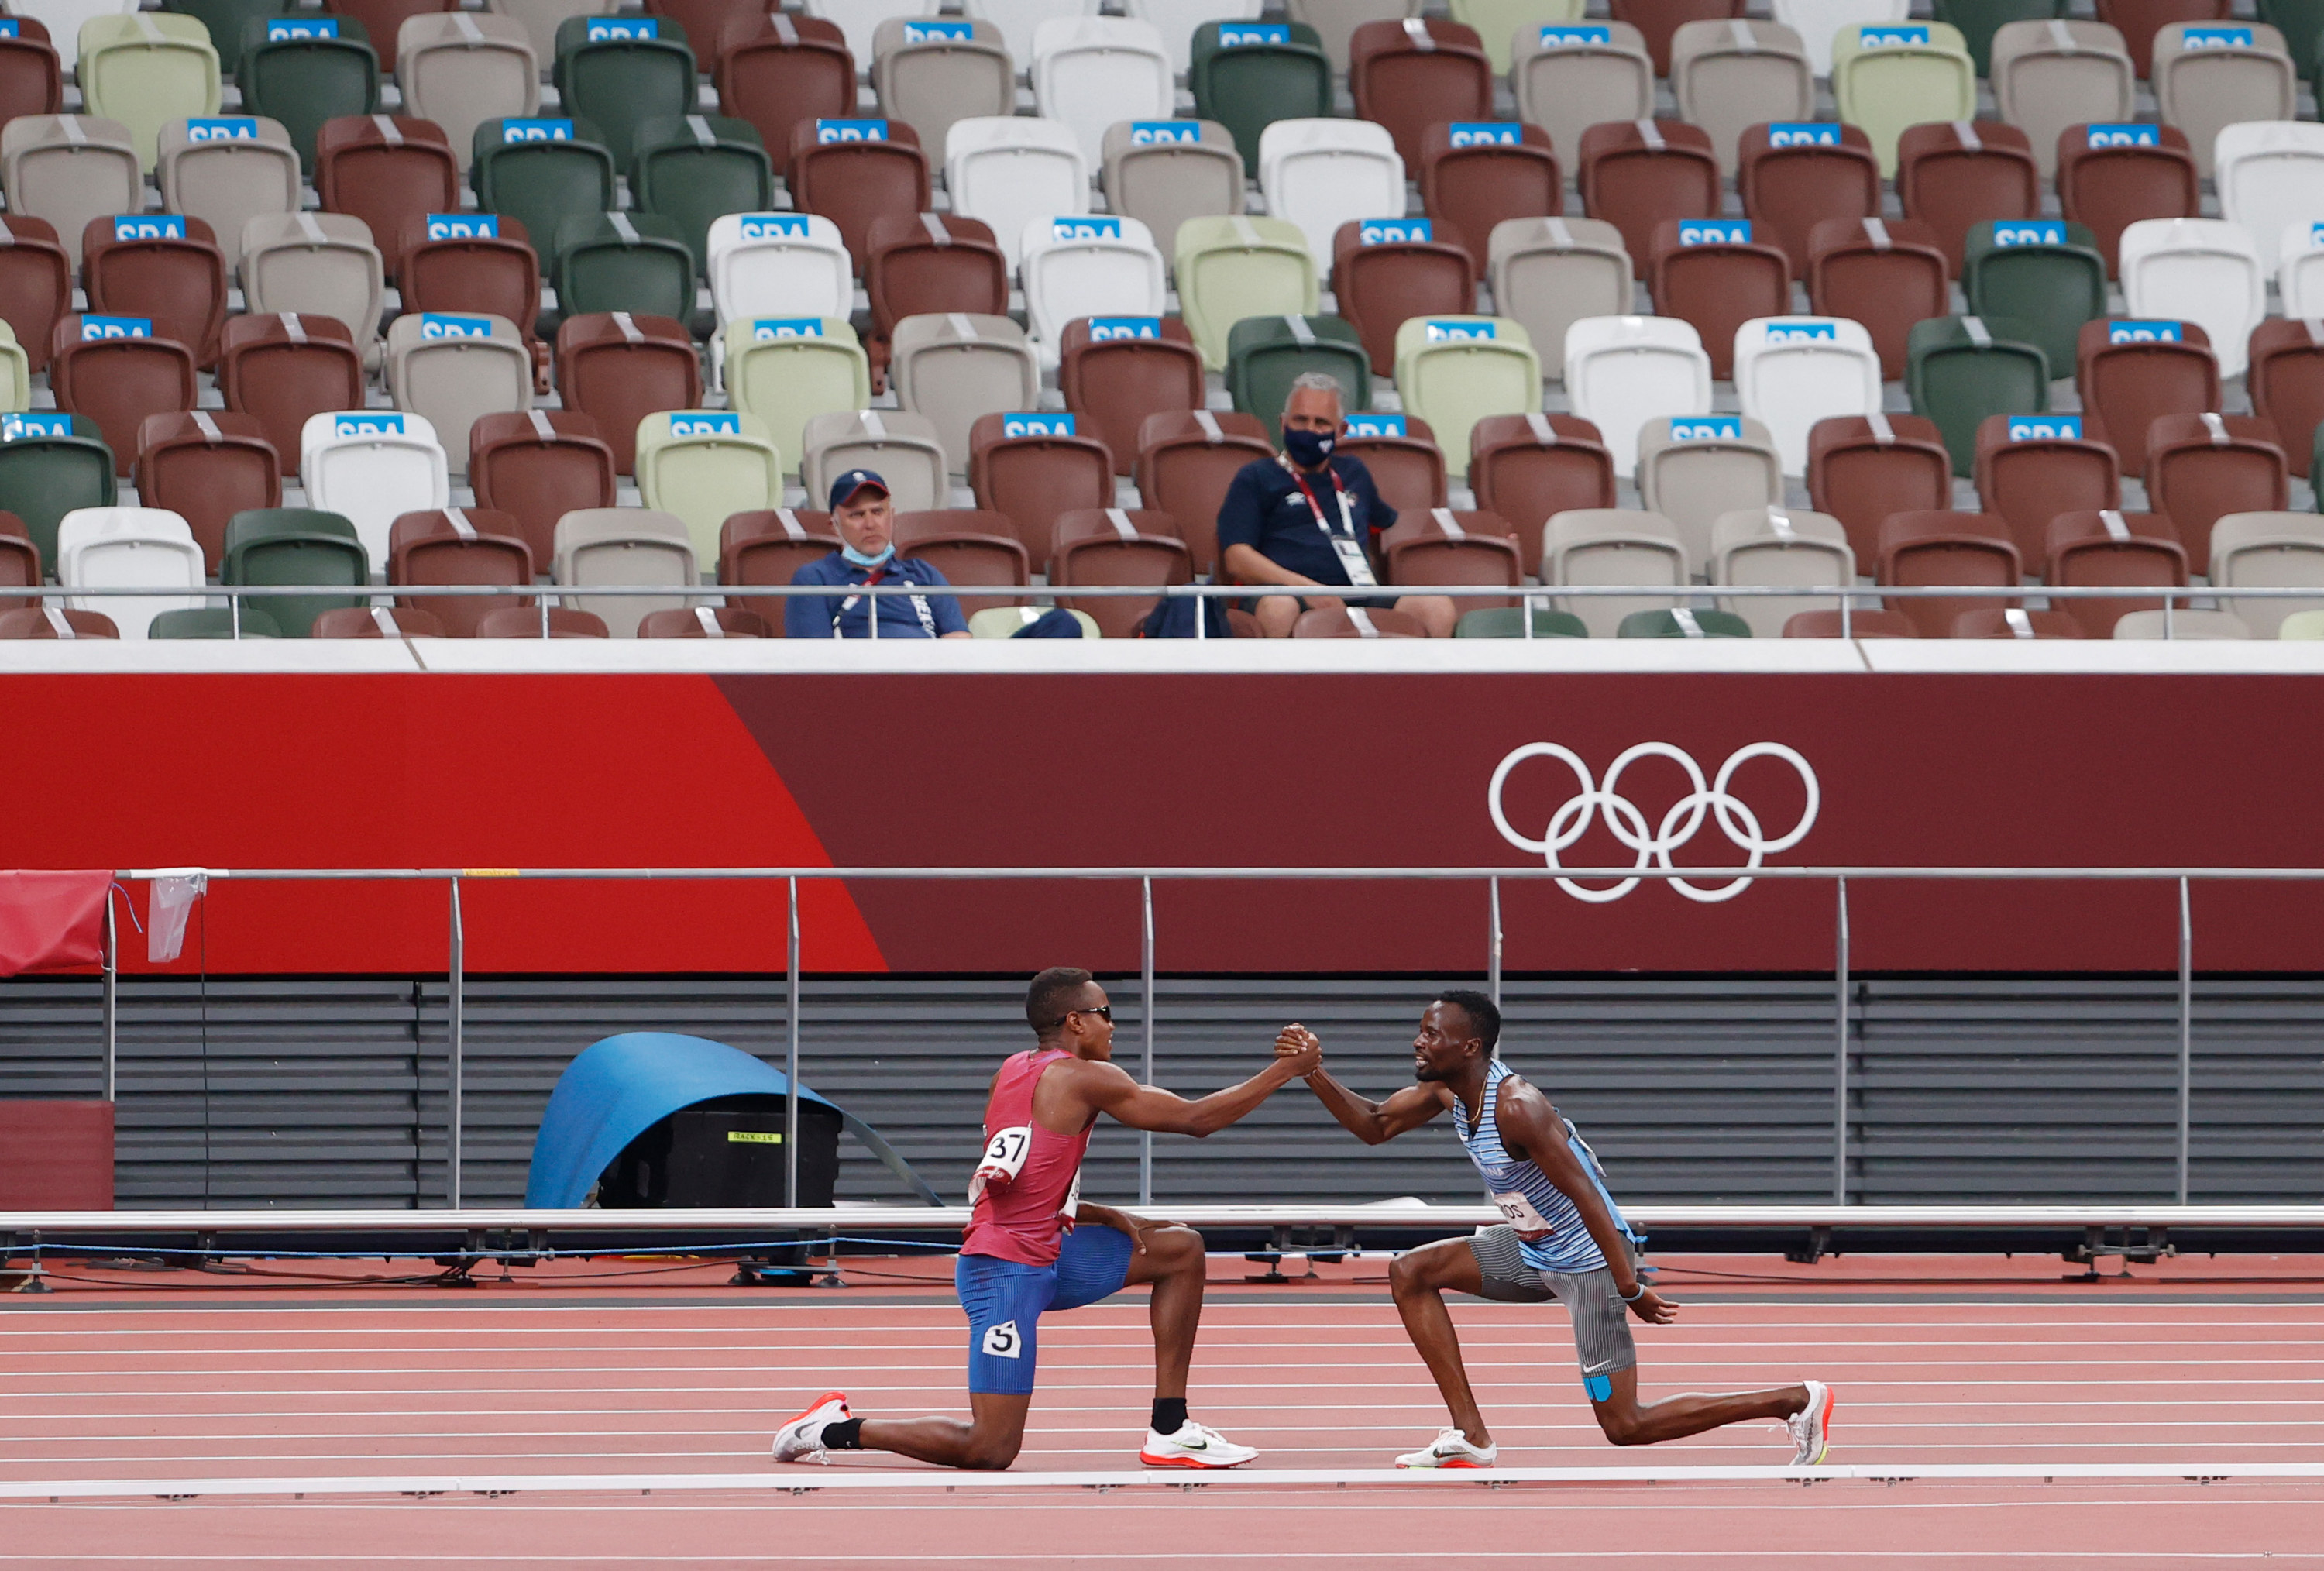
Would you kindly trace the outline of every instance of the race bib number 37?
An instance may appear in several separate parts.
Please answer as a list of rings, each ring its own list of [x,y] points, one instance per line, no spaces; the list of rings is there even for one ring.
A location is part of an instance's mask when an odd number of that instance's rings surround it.
[[[1031,1126],[1016,1126],[997,1131],[989,1139],[971,1183],[972,1202],[987,1188],[1004,1189],[1020,1175],[1030,1153]]]

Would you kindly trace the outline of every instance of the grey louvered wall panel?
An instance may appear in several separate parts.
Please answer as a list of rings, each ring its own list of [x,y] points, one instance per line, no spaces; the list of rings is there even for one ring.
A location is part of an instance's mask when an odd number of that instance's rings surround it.
[[[136,979],[123,988],[120,1204],[197,1206],[442,1206],[446,993],[441,981],[231,982],[208,989],[207,1072],[196,987]],[[2171,984],[1951,981],[1864,984],[1855,990],[1853,1199],[1895,1202],[2168,1197],[2175,1185],[2176,1015]],[[1824,983],[1643,981],[1509,984],[1507,1056],[1573,1115],[1607,1162],[1619,1194],[1642,1201],[1816,1202],[1831,1196],[1834,999]],[[467,989],[465,1199],[473,1206],[518,1203],[535,1124],[559,1071],[582,1046],[619,1030],[674,1030],[715,1037],[780,1063],[784,1040],[781,981],[613,979],[471,982]],[[1017,981],[810,983],[802,1022],[806,1080],[881,1129],[944,1194],[962,1191],[991,1067],[1025,1041]],[[2199,1201],[2314,1200],[2324,1197],[2324,984],[2217,984],[2198,987],[2193,1177]],[[1319,1030],[1342,1078],[1378,1095],[1409,1077],[1408,1040],[1425,988],[1404,982],[1165,980],[1159,988],[1158,1079],[1179,1091],[1204,1092],[1255,1070],[1281,1021],[1297,1017]],[[1350,1141],[1295,1086],[1237,1127],[1204,1141],[1157,1138],[1156,1194],[1164,1202],[1475,1197],[1475,1182],[1447,1132],[1426,1131],[1376,1150]],[[93,982],[26,979],[0,985],[0,1096],[85,1096],[97,1093],[97,994]],[[1102,1125],[1084,1192],[1111,1199],[1136,1193],[1137,1137]],[[844,1144],[842,1197],[901,1198],[903,1187],[852,1142]],[[1140,1026],[1135,983],[1116,985],[1120,1060],[1139,1067]]]

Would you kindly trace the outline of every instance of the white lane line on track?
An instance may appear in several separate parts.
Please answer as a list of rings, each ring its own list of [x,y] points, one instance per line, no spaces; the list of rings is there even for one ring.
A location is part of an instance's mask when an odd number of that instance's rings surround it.
[[[199,1348],[85,1347],[51,1351],[20,1349],[11,1355],[14,1362],[78,1358],[104,1359],[343,1355],[561,1355],[638,1350],[631,1340],[597,1345],[508,1345],[487,1341],[470,1345],[318,1347],[250,1346]],[[1968,1338],[1899,1340],[1871,1338],[1714,1342],[1762,1354],[1787,1349],[2006,1347],[2078,1346],[2087,1343],[2084,1336],[2061,1335],[2053,1338]],[[724,1344],[694,1344],[670,1350],[673,1356],[691,1356],[715,1352],[783,1355],[918,1351],[920,1344],[816,1343],[785,1337],[778,1345],[762,1336],[752,1340]],[[1061,1334],[1065,1328],[1044,1317],[1044,1345],[1056,1351],[1087,1352],[1151,1349],[1152,1339],[1101,1342]],[[2239,1338],[2234,1345],[2244,1348],[2316,1349],[2324,1356],[2324,1336]],[[1281,1351],[1285,1339],[1247,1344],[1204,1336],[1201,1345],[1214,1353]],[[1333,1351],[1408,1349],[1406,1338],[1333,1339]],[[2200,1337],[2109,1338],[2111,1348],[2177,1347]],[[1500,1340],[1471,1338],[1468,1345],[1483,1349],[1537,1344],[1538,1336]],[[1666,1345],[1690,1346],[1725,1326],[1688,1326],[1695,1337],[1666,1340]],[[1563,1328],[1566,1320],[1563,1316],[1543,1319],[1533,1329]],[[244,1340],[263,1341],[254,1333]]]
[[[1853,1358],[1807,1354],[1781,1360],[1741,1357],[1694,1358],[1663,1356],[1649,1345],[1645,1355],[1653,1369],[1728,1370],[1796,1369],[1806,1360],[1821,1370],[1964,1370],[2090,1368],[2121,1372],[2132,1363],[2142,1369],[2261,1367],[2274,1370],[2324,1367],[2324,1357],[2294,1359],[2258,1358],[2144,1357],[2129,1362],[2116,1357],[2014,1359]],[[343,1378],[456,1375],[485,1365],[449,1364],[349,1369],[344,1365],[165,1370],[66,1369],[42,1371],[0,1371],[0,1381],[21,1382],[77,1378],[99,1380],[189,1381],[230,1377],[333,1375]],[[831,1364],[760,1364],[752,1366],[683,1364],[546,1365],[495,1369],[501,1375],[584,1375],[590,1376],[743,1373],[814,1377]],[[1570,1358],[1520,1361],[1468,1360],[1471,1370],[1572,1370]],[[871,1367],[882,1375],[959,1370],[958,1359],[943,1363],[905,1364],[884,1363]],[[1151,1368],[1150,1361],[1074,1363],[1067,1367],[1075,1372],[1106,1372]],[[1314,1372],[1314,1362],[1295,1363],[1236,1363],[1239,1371],[1276,1370]]]

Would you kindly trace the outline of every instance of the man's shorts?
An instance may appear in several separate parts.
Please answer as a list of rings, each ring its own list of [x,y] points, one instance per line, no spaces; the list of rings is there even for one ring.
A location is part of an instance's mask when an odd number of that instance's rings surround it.
[[[1507,1302],[1542,1302],[1554,1297],[1568,1308],[1585,1387],[1594,1400],[1605,1400],[1610,1394],[1609,1374],[1635,1365],[1637,1359],[1627,1309],[1609,1267],[1581,1273],[1544,1272],[1527,1263],[1515,1229],[1505,1224],[1489,1227],[1467,1241],[1480,1268],[1481,1297]]]
[[[990,1256],[962,1254],[956,1261],[956,1291],[970,1321],[968,1388],[972,1393],[1029,1395],[1035,1388],[1038,1317],[1047,1309],[1073,1309],[1102,1300],[1124,1287],[1133,1249],[1130,1235],[1110,1226],[1084,1224],[1064,1237],[1058,1259],[1049,1266],[1036,1266]]]

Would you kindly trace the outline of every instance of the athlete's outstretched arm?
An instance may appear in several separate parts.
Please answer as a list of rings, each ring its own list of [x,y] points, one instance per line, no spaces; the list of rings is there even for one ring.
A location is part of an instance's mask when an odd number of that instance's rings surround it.
[[[1090,1104],[1132,1129],[1203,1137],[1231,1125],[1260,1105],[1276,1090],[1315,1067],[1320,1060],[1320,1050],[1304,1055],[1280,1056],[1248,1081],[1191,1101],[1157,1086],[1141,1086],[1119,1067],[1109,1063],[1087,1063],[1075,1071],[1080,1082],[1076,1088]]]
[[[1337,1122],[1368,1145],[1379,1145],[1433,1119],[1443,1107],[1443,1096],[1433,1085],[1403,1087],[1378,1104],[1363,1099],[1335,1080],[1319,1063],[1304,1079]],[[1296,1023],[1286,1027],[1277,1040],[1277,1053],[1289,1057],[1313,1050],[1320,1057],[1321,1044],[1313,1032]]]
[[[1573,1203],[1584,1226],[1603,1254],[1618,1290],[1637,1317],[1650,1324],[1667,1324],[1675,1319],[1678,1307],[1660,1298],[1638,1281],[1628,1239],[1616,1225],[1595,1181],[1571,1147],[1563,1121],[1539,1089],[1514,1079],[1505,1080],[1496,1105],[1496,1118],[1505,1146],[1521,1150],[1554,1185]]]

